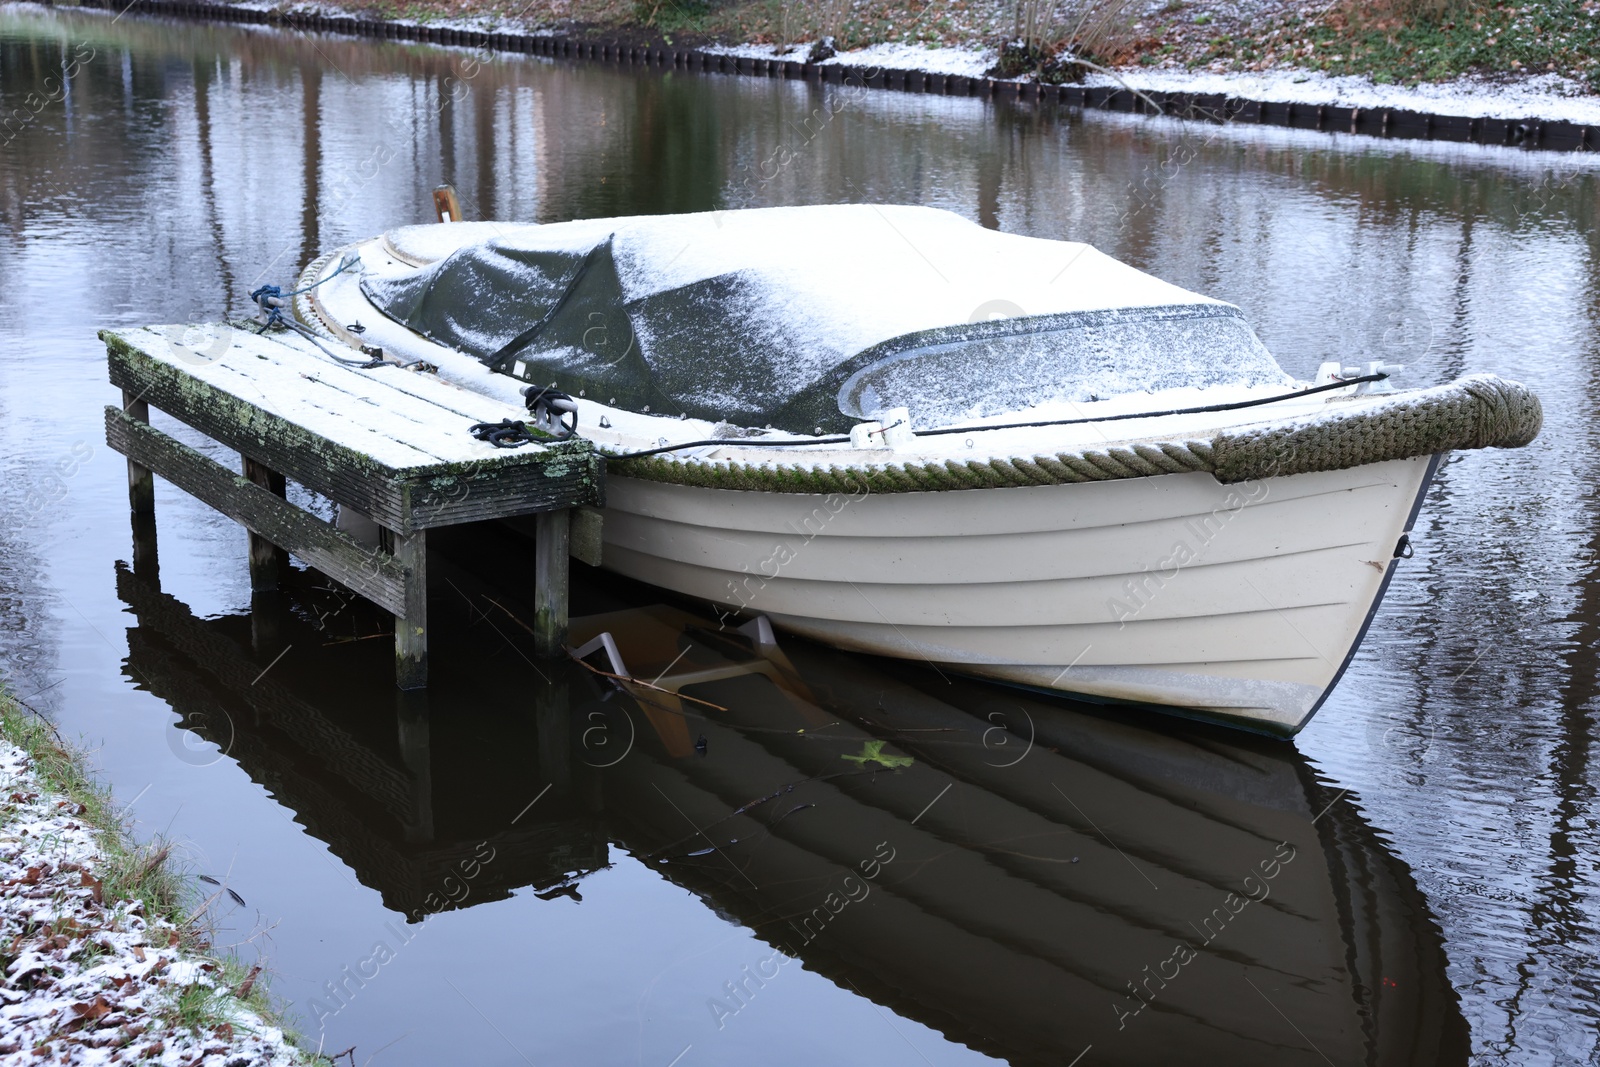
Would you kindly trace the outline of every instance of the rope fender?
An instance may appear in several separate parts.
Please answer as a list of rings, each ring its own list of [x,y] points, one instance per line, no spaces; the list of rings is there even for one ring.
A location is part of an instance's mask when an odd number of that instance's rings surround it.
[[[1461,449],[1522,447],[1534,441],[1543,425],[1543,410],[1538,398],[1526,385],[1489,375],[1472,375],[1443,386],[1396,395],[1377,405],[1341,412],[1337,402],[1324,412],[1245,432],[1224,432],[1199,440],[1141,442],[1106,449],[999,459],[850,465],[752,464],[731,460],[695,460],[665,454],[636,459],[607,461],[613,475],[667,483],[733,490],[813,494],[896,493],[1031,486],[1158,476],[1171,473],[1208,472],[1224,483],[1318,471],[1328,471]]]

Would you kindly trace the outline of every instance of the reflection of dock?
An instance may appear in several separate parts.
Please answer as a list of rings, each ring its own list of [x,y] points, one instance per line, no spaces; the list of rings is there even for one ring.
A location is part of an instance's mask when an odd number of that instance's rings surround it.
[[[296,819],[346,863],[362,883],[379,890],[386,905],[413,920],[449,904],[446,889],[464,868],[482,869],[471,880],[466,904],[498,899],[525,885],[545,890],[607,864],[607,845],[592,817],[551,817],[564,809],[551,797],[539,818],[511,823],[518,810],[459,803],[461,784],[452,778],[435,782],[426,695],[380,694],[380,707],[394,710],[374,723],[371,687],[314,664],[263,671],[273,655],[250,655],[250,617],[197,620],[185,605],[119,565],[118,594],[139,620],[129,631],[128,676],[169,703],[179,716],[179,727],[210,741],[295,814]],[[301,651],[316,648],[326,637],[289,617],[278,618],[285,637]],[[485,844],[496,858],[482,864]]]

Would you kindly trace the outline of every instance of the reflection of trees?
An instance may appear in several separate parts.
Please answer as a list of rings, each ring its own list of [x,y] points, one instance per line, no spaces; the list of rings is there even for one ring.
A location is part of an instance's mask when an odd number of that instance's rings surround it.
[[[1580,504],[1587,520],[1578,528],[1590,531],[1581,548],[1575,605],[1563,621],[1572,633],[1561,657],[1562,677],[1555,690],[1554,721],[1550,723],[1547,775],[1552,802],[1536,886],[1528,903],[1529,936],[1524,961],[1518,966],[1514,993],[1508,998],[1506,1040],[1512,1043],[1522,1030],[1522,1016],[1543,1006],[1536,995],[1553,982],[1563,988],[1569,982],[1592,1002],[1600,990],[1585,950],[1600,932],[1592,907],[1592,856],[1596,840],[1591,821],[1596,793],[1592,771],[1596,717],[1600,710],[1600,521],[1595,465],[1590,462],[1579,483],[1587,487]],[[1584,395],[1600,395],[1600,350],[1592,340],[1600,330],[1600,240],[1591,226],[1583,227],[1590,251],[1582,291],[1587,300],[1590,345],[1587,353]],[[1562,447],[1590,457],[1600,442],[1593,420],[1587,420],[1584,442],[1562,441]],[[1574,212],[1582,221],[1592,222],[1592,198],[1583,198]],[[1561,975],[1553,979],[1540,961],[1548,961]]]
[[[300,68],[302,84],[302,113],[303,135],[302,155],[303,175],[301,218],[301,244],[300,263],[306,263],[322,252],[318,222],[321,199],[320,169],[322,156],[321,137],[322,111],[322,70],[320,66],[308,65]]]
[[[548,220],[711,210],[724,206],[719,189],[731,155],[730,136],[740,109],[736,100],[731,108],[717,80],[674,73],[638,72],[623,80],[588,70],[562,71],[559,95],[550,99],[545,123],[550,137],[562,143],[551,148],[563,162],[544,175],[550,193],[541,207],[541,217]]]
[[[196,134],[195,138],[200,162],[199,189],[207,230],[212,242],[212,250],[217,260],[222,288],[221,306],[226,307],[234,291],[234,280],[225,251],[228,247],[217,204],[217,178],[215,170],[211,108],[210,101],[214,68],[212,64],[195,61],[193,68]],[[308,131],[315,126],[314,120],[307,118]]]

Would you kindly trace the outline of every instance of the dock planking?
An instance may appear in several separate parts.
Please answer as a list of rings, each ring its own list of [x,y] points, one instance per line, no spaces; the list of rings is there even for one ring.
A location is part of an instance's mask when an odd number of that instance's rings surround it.
[[[102,331],[111,382],[123,392],[124,404],[106,408],[107,442],[127,457],[136,547],[153,543],[153,475],[158,475],[245,526],[250,533],[249,563],[254,591],[275,589],[284,552],[292,554],[396,616],[396,681],[404,689],[427,684],[426,530],[450,525],[527,515],[537,516],[537,638],[540,651],[555,654],[565,645],[568,532],[577,508],[603,505],[604,459],[586,440],[538,441],[510,450],[475,440],[467,430],[474,423],[527,417],[523,410],[392,363],[365,369],[341,364],[293,333],[267,333],[225,324],[158,326]],[[381,528],[378,546],[367,545],[286,499],[287,480],[371,518]],[[241,471],[237,473],[149,424],[149,408],[164,412],[241,455]],[[579,536],[570,551],[587,552],[593,536]]]

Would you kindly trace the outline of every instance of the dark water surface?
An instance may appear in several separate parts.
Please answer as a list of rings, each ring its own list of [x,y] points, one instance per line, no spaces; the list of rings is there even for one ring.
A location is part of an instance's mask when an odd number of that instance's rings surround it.
[[[1596,1063],[1595,645],[1600,633],[1596,380],[1600,375],[1599,188],[1586,160],[1510,151],[1039,112],[1029,106],[589,66],[316,36],[0,5],[0,667],[22,696],[85,741],[143,835],[164,833],[247,902],[224,912],[219,940],[264,954],[311,1039],[377,1064],[1034,1063]],[[382,617],[308,573],[252,616],[242,530],[159,484],[160,575],[131,571],[124,463],[102,443],[102,407],[112,401],[96,327],[216,319],[325,249],[425,216],[431,187],[454,182],[469,216],[528,220],[846,200],[932,203],[1008,231],[1088,241],[1163,278],[1240,304],[1290,371],[1367,354],[1406,364],[1408,385],[1490,370],[1534,384],[1546,401],[1546,432],[1531,449],[1453,456],[1428,497],[1415,542],[1361,653],[1315,722],[1293,745],[1071,708],[782,639],[776,659],[635,585],[579,575],[573,609],[620,636],[635,668],[715,669],[722,679],[646,700],[530,660],[527,544],[501,529],[437,537],[434,684],[425,697],[396,697]],[[894,772],[860,759],[874,739],[914,762]]]

